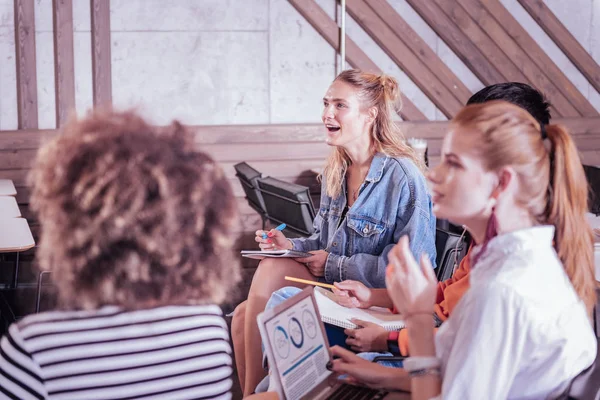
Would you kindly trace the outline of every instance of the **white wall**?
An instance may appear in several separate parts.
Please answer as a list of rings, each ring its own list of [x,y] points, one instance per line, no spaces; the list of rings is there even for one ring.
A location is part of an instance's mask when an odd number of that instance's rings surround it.
[[[335,74],[340,60],[336,53],[286,0],[111,0],[113,102],[119,107],[137,107],[156,123],[165,124],[175,117],[189,124],[245,124],[319,122],[322,96]],[[54,77],[51,0],[35,0],[39,124],[40,128],[55,128],[54,93]],[[0,130],[15,129],[17,125],[13,0],[0,0]],[[600,62],[600,0],[546,0],[548,5],[596,60]],[[84,113],[92,104],[91,58],[89,0],[74,0],[76,104],[78,113]],[[444,119],[442,114],[351,18],[347,17],[347,34],[386,72],[398,78],[405,93],[430,119]],[[394,7],[473,92],[484,86],[404,0],[387,0]],[[582,92],[600,110],[600,96],[515,0],[501,0]],[[316,0],[333,19],[340,12],[335,0]]]

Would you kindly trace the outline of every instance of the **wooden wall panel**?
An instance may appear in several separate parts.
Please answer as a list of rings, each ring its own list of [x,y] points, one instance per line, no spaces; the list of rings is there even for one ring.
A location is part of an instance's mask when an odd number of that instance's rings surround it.
[[[56,115],[56,123],[58,127],[63,126],[68,118],[70,113],[74,111],[75,107],[74,59],[73,34],[73,11],[72,0],[53,0],[54,55],[55,67]]]
[[[295,8],[317,31],[334,49],[339,49],[339,30],[336,24],[314,0],[288,0]],[[346,57],[348,62],[356,68],[375,73],[382,73],[381,69],[363,52],[353,40],[346,36]],[[426,116],[402,93],[402,108],[400,112],[402,119],[413,121],[423,121],[427,120]]]
[[[93,87],[93,102],[94,106],[106,106],[112,103],[111,55],[110,15],[110,0],[90,0],[91,20],[92,75]]]
[[[236,245],[236,251],[253,246],[253,232],[262,226],[260,216],[248,206],[233,167],[238,161],[247,161],[265,175],[308,186],[313,194],[313,202],[318,206],[320,186],[316,176],[323,166],[328,149],[323,142],[325,133],[321,124],[294,125],[207,126],[190,127],[195,131],[196,141],[202,149],[213,156],[223,169],[232,186],[236,199],[239,217],[236,232],[240,235]],[[0,179],[12,179],[17,189],[17,199],[22,213],[28,220],[35,237],[39,232],[39,226],[28,204],[31,190],[27,181],[27,174],[39,146],[58,132],[57,130],[35,131],[0,131]],[[588,118],[556,119],[555,123],[562,123],[569,127],[573,133],[584,163],[600,166],[600,117]],[[406,136],[423,138],[428,140],[430,166],[439,164],[442,139],[448,127],[448,122],[402,122],[400,125]],[[243,268],[254,268],[257,262],[245,258],[242,262]],[[265,152],[267,146],[269,151]]]
[[[37,77],[36,72],[35,24],[34,5],[34,0],[14,0],[16,63],[18,126],[19,129],[37,129],[38,125]]]
[[[554,42],[567,56],[593,86],[596,90],[600,91],[600,67],[578,41],[558,19],[550,9],[540,0],[518,0],[519,2]]]
[[[263,174],[313,187],[318,190],[319,186],[315,180],[316,173],[321,171],[330,148],[323,142],[325,133],[321,124],[301,124],[293,125],[199,126],[190,128],[194,130],[196,141],[202,150],[211,155],[223,168],[226,175],[231,181],[238,196],[243,196],[242,190],[238,183],[233,166],[239,161],[247,161]],[[27,204],[27,184],[27,174],[38,149],[43,142],[56,134],[58,130],[33,131],[0,131],[0,179],[11,179],[15,182],[21,204]],[[589,163],[596,165],[600,164],[600,158],[594,159],[594,154],[600,151],[600,117],[593,118],[576,118],[556,119],[552,121],[564,125],[570,129],[579,148],[586,156]],[[399,124],[406,137],[424,138],[428,141],[430,161],[433,166],[439,158],[442,140],[448,128],[448,122],[401,122]],[[265,152],[266,145],[270,151]]]

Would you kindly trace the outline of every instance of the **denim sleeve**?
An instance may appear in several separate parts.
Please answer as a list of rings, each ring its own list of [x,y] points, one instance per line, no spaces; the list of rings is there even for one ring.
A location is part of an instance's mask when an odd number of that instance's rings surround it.
[[[289,239],[293,245],[293,250],[303,251],[304,252],[320,250],[321,234],[321,228],[323,221],[323,219],[320,212],[318,212],[313,222],[314,233],[311,236],[303,238],[295,238]]]
[[[392,242],[386,246],[380,255],[374,255],[362,253],[353,255],[349,257],[329,253],[325,268],[325,280],[329,282],[341,281],[349,279],[359,281],[370,287],[385,288],[385,272],[388,262],[388,254],[401,237],[405,235],[409,237],[411,251],[418,261],[423,253],[428,254],[431,262],[435,269],[436,252],[435,243],[435,218],[431,211],[431,202],[425,184],[410,185],[405,182],[405,194],[411,197],[411,201],[400,201]]]

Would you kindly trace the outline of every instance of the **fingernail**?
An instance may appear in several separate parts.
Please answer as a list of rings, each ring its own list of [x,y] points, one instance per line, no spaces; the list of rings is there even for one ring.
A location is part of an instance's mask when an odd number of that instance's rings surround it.
[[[272,240],[268,239],[267,238],[267,243],[272,243]]]
[[[269,237],[273,237],[274,235],[274,233],[272,232],[270,232],[266,235]]]
[[[330,372],[333,368],[333,365],[331,361],[328,361],[326,365],[326,369],[330,370]]]

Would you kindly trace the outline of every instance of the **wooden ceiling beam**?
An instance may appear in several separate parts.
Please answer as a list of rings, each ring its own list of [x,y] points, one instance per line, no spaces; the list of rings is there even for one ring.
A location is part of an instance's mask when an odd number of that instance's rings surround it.
[[[484,85],[489,85],[506,81],[506,79],[493,63],[491,63],[475,44],[479,39],[475,36],[472,41],[444,11],[434,0],[406,0],[411,6],[425,21],[433,30],[450,48],[476,76],[481,80]]]
[[[541,89],[563,116],[568,117],[581,116],[598,116],[599,114],[591,104],[528,33],[523,27],[502,4],[499,0],[458,0],[465,8],[481,25],[485,25],[490,36],[505,52],[510,57],[515,61],[535,86]],[[496,25],[501,29],[490,29]]]
[[[596,90],[600,92],[600,67],[591,56],[560,21],[550,9],[541,0],[518,0],[519,2],[531,16],[554,42],[567,56],[570,60],[579,70]]]
[[[375,11],[362,0],[347,0],[346,5],[348,12],[356,21],[386,53],[411,79],[436,106],[450,119],[463,107],[464,103],[458,100],[445,85],[409,48],[379,16]]]
[[[431,48],[411,27],[389,3],[385,0],[374,0],[364,1],[387,25],[396,35],[412,52],[420,60],[437,76],[450,92],[452,92],[461,104],[465,104],[472,94],[466,86],[451,70]]]
[[[339,29],[337,25],[314,0],[288,0],[294,7],[333,48],[339,49]],[[364,53],[356,43],[346,36],[346,58],[349,63],[356,68],[373,73],[382,73],[381,69]],[[399,115],[405,120],[416,121],[423,121],[428,119],[414,104],[414,103],[403,94],[401,94],[402,108]]]

